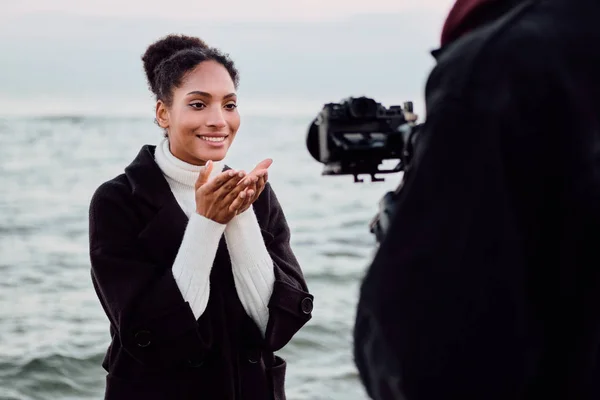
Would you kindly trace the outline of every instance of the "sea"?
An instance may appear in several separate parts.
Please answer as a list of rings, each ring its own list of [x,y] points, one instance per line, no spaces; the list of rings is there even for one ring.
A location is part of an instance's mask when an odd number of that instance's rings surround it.
[[[72,400],[103,399],[105,376],[101,363],[109,342],[109,324],[92,287],[88,249],[88,209],[91,195],[100,184],[123,172],[144,144],[157,144],[162,138],[162,132],[153,122],[153,117],[111,117],[76,115],[56,115],[48,117],[18,117],[0,118],[0,400]],[[387,176],[385,182],[354,183],[352,176],[322,176],[323,166],[309,155],[305,143],[307,130],[312,118],[308,115],[278,117],[254,115],[242,118],[242,125],[226,160],[232,168],[249,170],[266,157],[274,159],[269,179],[282,205],[292,233],[292,247],[301,264],[310,290],[315,296],[313,318],[279,354],[288,361],[286,392],[290,400],[318,399],[354,400],[367,399],[352,359],[352,333],[359,286],[376,248],[368,223],[376,213],[379,199],[401,181],[398,174]]]

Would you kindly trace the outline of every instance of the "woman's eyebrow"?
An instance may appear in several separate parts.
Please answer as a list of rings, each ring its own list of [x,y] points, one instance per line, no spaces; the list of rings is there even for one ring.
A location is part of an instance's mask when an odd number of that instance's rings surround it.
[[[189,95],[200,95],[205,97],[212,98],[212,95],[209,93],[201,91],[193,91],[186,94]],[[230,93],[225,96],[224,95],[224,99],[228,99],[229,98],[234,97],[237,95],[234,93]]]

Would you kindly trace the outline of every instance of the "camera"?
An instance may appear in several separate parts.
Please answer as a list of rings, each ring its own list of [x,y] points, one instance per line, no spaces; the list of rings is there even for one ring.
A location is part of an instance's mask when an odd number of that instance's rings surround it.
[[[372,182],[385,180],[375,175],[405,171],[411,161],[415,136],[419,128],[415,122],[417,118],[413,111],[413,102],[405,102],[403,106],[391,106],[387,108],[373,99],[366,97],[350,97],[338,103],[326,103],[309,127],[306,142],[307,148],[312,157],[325,165],[322,175],[354,175],[354,182],[363,182],[357,175],[369,174]],[[387,231],[393,217],[397,197],[403,183],[395,191],[386,193],[379,203],[379,212],[369,225],[378,242],[381,242]],[[380,165],[386,160],[397,160],[396,166],[388,169],[380,169]]]
[[[412,102],[405,102],[403,106],[391,106],[387,108],[373,99],[366,97],[350,97],[338,103],[326,103],[309,127],[306,144],[309,152],[314,159],[324,164],[323,175],[354,175],[354,182],[363,182],[357,175],[366,174],[371,175],[371,181],[383,181],[375,175],[399,172],[403,170],[410,160],[412,141],[416,128]],[[395,168],[379,169],[384,160],[398,160]]]

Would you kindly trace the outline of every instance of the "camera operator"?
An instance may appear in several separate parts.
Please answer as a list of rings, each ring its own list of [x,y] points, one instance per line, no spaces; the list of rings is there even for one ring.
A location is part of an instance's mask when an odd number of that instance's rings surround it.
[[[373,399],[439,400],[600,399],[600,2],[596,0],[457,0],[444,26],[441,49],[434,53],[438,61],[426,86],[427,119],[416,138],[414,157],[406,171],[390,225],[362,285],[355,329],[355,358],[362,380]]]

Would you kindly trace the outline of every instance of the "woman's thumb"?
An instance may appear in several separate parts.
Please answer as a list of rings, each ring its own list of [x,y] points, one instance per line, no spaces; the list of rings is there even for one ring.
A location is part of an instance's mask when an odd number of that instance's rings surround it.
[[[202,168],[199,174],[198,178],[196,182],[196,188],[198,188],[206,183],[207,183],[213,168],[213,162],[209,160],[206,163]]]

